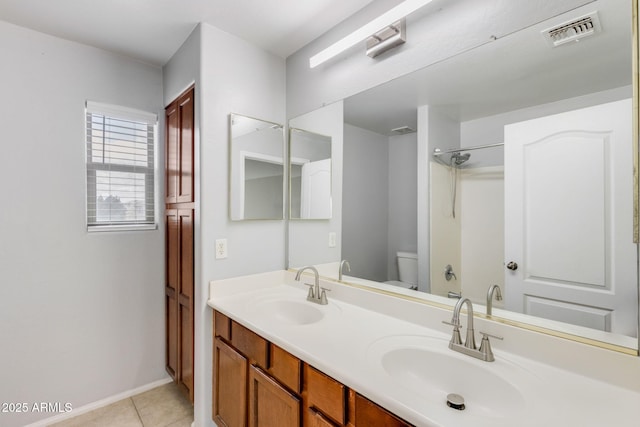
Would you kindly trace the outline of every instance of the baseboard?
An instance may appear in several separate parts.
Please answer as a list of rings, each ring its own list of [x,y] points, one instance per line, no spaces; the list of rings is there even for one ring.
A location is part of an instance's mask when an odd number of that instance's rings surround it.
[[[134,389],[129,390],[83,406],[78,408],[74,408],[71,412],[64,413],[35,422],[24,427],[45,427],[51,424],[63,421],[108,405],[163,385],[174,381],[169,377],[166,378],[150,383]]]

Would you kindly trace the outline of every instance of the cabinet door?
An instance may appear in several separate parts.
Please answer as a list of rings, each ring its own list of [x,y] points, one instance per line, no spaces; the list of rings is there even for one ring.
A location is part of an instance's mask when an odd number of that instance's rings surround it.
[[[178,361],[179,357],[178,348],[178,306],[177,302],[179,285],[179,275],[178,271],[179,263],[179,242],[178,211],[174,209],[167,209],[165,213],[165,242],[166,246],[165,250],[166,254],[165,289],[165,299],[166,323],[165,327],[166,335],[166,370],[172,378],[177,379],[178,371]]]
[[[194,278],[193,273],[194,268],[193,245],[193,209],[179,209],[177,215],[180,250],[179,263],[178,302],[179,330],[179,369],[178,382],[193,403],[193,342],[194,328],[193,305]]]
[[[194,202],[194,182],[193,178],[194,160],[194,138],[195,134],[194,127],[194,90],[192,87],[168,106],[165,110],[165,202],[167,204]]]
[[[339,425],[333,422],[322,414],[322,413],[312,408],[308,408],[309,414],[307,418],[308,422],[308,427],[339,427]]]
[[[213,420],[218,426],[235,427],[246,427],[247,392],[247,359],[225,343],[219,338],[215,338],[213,352],[213,403],[212,408]]]
[[[256,427],[296,427],[300,426],[300,399],[286,390],[272,378],[267,375],[263,370],[253,365],[249,369],[249,427]]]
[[[178,194],[177,183],[178,165],[179,127],[179,111],[177,107],[177,101],[173,101],[165,110],[165,204],[171,204],[176,203]]]
[[[358,394],[355,395],[355,427],[408,427],[412,425],[400,419],[388,411]]]
[[[177,164],[178,168],[177,177],[177,203],[194,202],[194,180],[193,176],[194,168],[194,109],[194,90],[192,87],[178,99],[179,122],[179,144],[177,148],[178,152],[178,160]]]

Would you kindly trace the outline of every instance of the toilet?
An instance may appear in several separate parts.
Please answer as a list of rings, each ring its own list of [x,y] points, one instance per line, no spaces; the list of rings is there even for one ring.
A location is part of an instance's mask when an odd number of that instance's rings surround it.
[[[407,252],[397,252],[397,258],[399,281],[386,281],[384,283],[408,289],[417,290],[418,276],[418,268],[417,253]]]

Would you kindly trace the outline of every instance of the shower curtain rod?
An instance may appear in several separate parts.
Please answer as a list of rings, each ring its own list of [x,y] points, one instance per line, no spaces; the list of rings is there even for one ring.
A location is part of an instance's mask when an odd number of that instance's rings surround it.
[[[481,149],[497,147],[502,146],[505,144],[503,143],[493,143],[495,144],[490,144],[484,145],[474,146],[466,148],[453,149],[442,151],[441,149],[437,148],[434,149],[434,156],[438,156],[444,154],[456,153]]]

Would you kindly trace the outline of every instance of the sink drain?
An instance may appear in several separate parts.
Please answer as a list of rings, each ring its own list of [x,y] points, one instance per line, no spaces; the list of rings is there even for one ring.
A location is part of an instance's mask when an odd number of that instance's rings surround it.
[[[447,405],[452,408],[458,410],[464,410],[465,408],[464,397],[458,394],[454,393],[451,393],[447,395]]]

